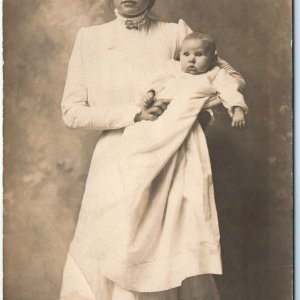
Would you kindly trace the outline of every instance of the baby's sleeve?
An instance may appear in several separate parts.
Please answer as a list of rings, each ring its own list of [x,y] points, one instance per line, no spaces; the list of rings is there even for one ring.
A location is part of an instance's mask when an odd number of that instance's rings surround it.
[[[248,111],[248,107],[241,92],[239,90],[239,86],[238,82],[223,69],[220,69],[213,81],[213,85],[214,85],[224,107],[228,109],[229,113],[231,117],[233,113],[233,108],[237,106],[243,108],[244,112],[247,113]]]

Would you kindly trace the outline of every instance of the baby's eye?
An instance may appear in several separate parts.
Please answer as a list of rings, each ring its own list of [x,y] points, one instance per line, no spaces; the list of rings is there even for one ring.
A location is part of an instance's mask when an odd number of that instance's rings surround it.
[[[194,55],[198,56],[202,56],[202,54],[203,53],[199,52]]]
[[[184,52],[183,54],[184,56],[188,56],[190,54],[188,52]]]

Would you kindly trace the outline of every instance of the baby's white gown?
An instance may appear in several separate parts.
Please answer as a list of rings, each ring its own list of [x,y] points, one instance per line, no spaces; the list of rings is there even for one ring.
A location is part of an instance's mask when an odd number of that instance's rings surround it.
[[[208,273],[221,274],[219,235],[210,169],[210,163],[204,135],[198,124],[196,131],[203,141],[200,157],[191,157],[192,161],[185,160],[193,172],[185,176],[188,181],[191,175],[198,176],[199,184],[183,192],[179,190],[183,187],[182,177],[171,178],[162,173],[157,175],[156,180],[171,180],[169,194],[178,202],[166,203],[165,210],[158,215],[150,215],[154,205],[142,210],[135,206],[134,199],[127,198],[135,189],[129,189],[131,183],[137,188],[134,176],[137,174],[146,176],[149,172],[133,173],[125,166],[116,162],[122,155],[122,140],[123,128],[132,124],[137,110],[135,101],[140,98],[136,93],[159,69],[164,62],[174,57],[183,38],[190,30],[182,20],[177,24],[154,22],[148,31],[127,30],[121,17],[111,22],[100,26],[82,29],[77,36],[70,63],[62,106],[64,121],[68,127],[104,130],[95,148],[90,168],[75,235],[70,247],[64,271],[60,300],[145,300],[212,299],[219,299],[212,275],[198,275]],[[117,173],[115,168],[128,172],[128,181],[124,182],[123,202],[105,201],[109,199],[120,199],[120,190],[115,190],[115,197],[111,194],[118,180],[112,176]],[[185,199],[176,199],[176,194],[184,194],[189,198],[196,199],[200,192],[205,194],[204,201],[184,203]],[[141,211],[148,215],[138,217],[142,224],[128,216]],[[151,198],[160,200],[161,191],[151,190]],[[191,111],[186,102],[186,112],[194,114],[203,104],[196,105]],[[161,118],[161,122],[170,115],[173,109],[171,105]],[[134,227],[139,230],[137,235],[133,234],[128,241],[128,233]],[[193,166],[193,159],[202,161],[202,167]],[[159,240],[159,251],[152,252],[153,246]],[[176,168],[176,164],[169,163],[166,168]],[[176,155],[187,155],[181,150]],[[146,162],[142,158],[140,167]],[[133,204],[125,207],[124,202]],[[129,207],[128,214],[123,212]]]

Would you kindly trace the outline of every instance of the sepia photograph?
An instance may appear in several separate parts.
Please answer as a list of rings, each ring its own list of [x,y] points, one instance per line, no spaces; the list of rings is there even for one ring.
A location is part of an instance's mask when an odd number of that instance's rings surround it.
[[[3,300],[293,300],[293,204],[293,121],[292,0],[3,0]]]

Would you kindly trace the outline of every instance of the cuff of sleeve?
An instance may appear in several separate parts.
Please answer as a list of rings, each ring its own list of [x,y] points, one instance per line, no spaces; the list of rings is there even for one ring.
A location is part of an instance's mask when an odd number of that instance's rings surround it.
[[[244,105],[240,104],[242,105],[235,105],[231,106],[228,110],[228,112],[231,118],[233,115],[233,111],[234,107],[239,107],[243,109],[245,115],[249,114],[248,113],[248,106]]]
[[[96,128],[104,130],[124,128],[133,124],[135,116],[142,110],[136,105],[128,105],[120,107],[110,107],[106,109],[102,107],[94,107],[92,111],[92,117],[90,123],[90,128]]]

